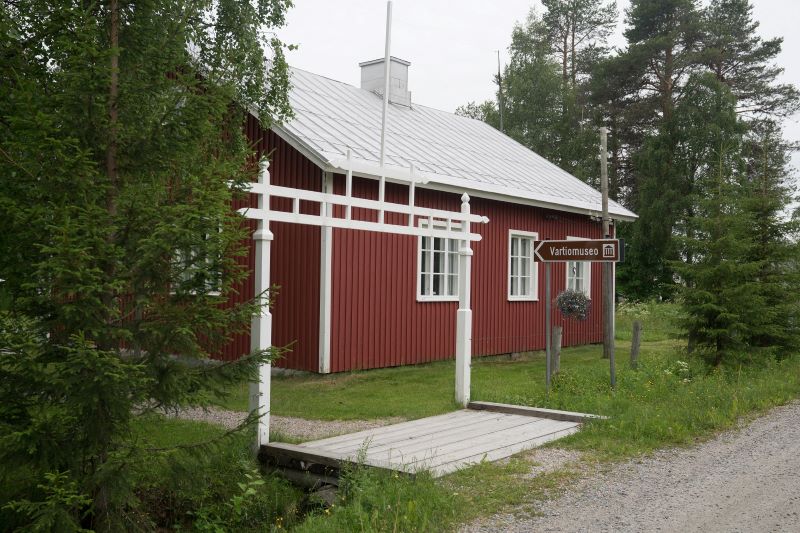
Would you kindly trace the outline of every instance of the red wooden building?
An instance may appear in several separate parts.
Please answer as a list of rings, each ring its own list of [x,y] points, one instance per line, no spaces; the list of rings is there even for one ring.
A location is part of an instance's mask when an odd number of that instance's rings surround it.
[[[483,122],[414,104],[407,89],[409,63],[392,57],[385,165],[379,165],[384,60],[361,63],[362,82],[359,88],[293,68],[291,100],[295,115],[291,122],[264,131],[255,116],[247,117],[246,132],[262,154],[271,154],[270,176],[273,184],[344,195],[343,167],[349,150],[354,177],[353,197],[379,199],[379,175],[386,176],[385,202],[408,204],[410,167],[427,182],[416,186],[416,206],[459,211],[461,192],[469,192],[473,214],[488,216],[490,222],[475,229],[484,239],[473,244],[472,290],[473,326],[472,354],[482,356],[544,349],[544,283],[530,245],[533,239],[602,238],[600,193]],[[281,288],[273,308],[273,343],[278,346],[293,344],[291,353],[275,366],[325,373],[402,365],[454,358],[455,349],[455,311],[458,305],[455,243],[440,239],[306,226],[273,222],[272,281]],[[553,295],[568,286],[586,291],[595,304],[587,321],[564,320],[555,312],[554,323],[564,323],[564,346],[601,342],[602,336],[600,264],[574,262],[553,265]],[[232,359],[250,351],[249,337],[243,335],[230,344],[222,357]],[[608,209],[614,220],[634,220],[636,215],[612,201]],[[353,219],[375,219],[378,214],[353,208]],[[251,279],[241,287],[240,298],[253,297]],[[318,212],[319,204],[300,205],[303,212]],[[273,199],[272,209],[289,210],[279,199]]]

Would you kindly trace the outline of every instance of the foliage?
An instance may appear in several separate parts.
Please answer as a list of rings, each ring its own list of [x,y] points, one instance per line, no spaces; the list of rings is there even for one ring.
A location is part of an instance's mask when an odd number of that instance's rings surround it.
[[[55,473],[49,472],[44,475],[44,482],[36,487],[44,493],[42,500],[33,502],[29,500],[14,501],[5,505],[6,509],[29,519],[28,530],[34,532],[48,532],[52,531],[69,532],[80,532],[89,531],[79,527],[79,519],[82,518],[81,513],[92,502],[88,496],[78,493],[76,482],[63,473]]]
[[[624,301],[617,304],[615,325],[616,331],[616,339],[630,341],[632,337],[633,321],[639,321],[642,325],[642,333],[645,339],[652,341],[661,341],[679,338],[682,333],[680,326],[685,315],[683,309],[679,303],[658,302],[651,300],[646,302]]]
[[[392,531],[420,531],[443,530],[455,523],[458,517],[454,495],[442,490],[428,473],[419,473],[412,478],[407,475],[377,470],[357,465],[343,473],[337,501],[331,506],[306,518],[296,530],[300,532],[349,531],[375,532]]]
[[[571,289],[566,289],[557,295],[555,300],[556,306],[563,316],[581,321],[587,320],[591,309],[591,301],[583,291]]]
[[[227,531],[263,531],[265,525],[281,523],[288,528],[300,518],[302,493],[287,481],[274,473],[261,473],[251,451],[253,431],[230,435],[221,426],[157,416],[148,416],[137,419],[133,426],[134,436],[145,448],[168,450],[150,456],[150,460],[140,462],[134,466],[132,474],[137,497],[141,502],[138,513],[133,517],[132,529],[207,529],[222,528]],[[196,446],[197,441],[210,441],[206,446]]]
[[[233,335],[245,331],[261,302],[255,300],[232,306],[228,300],[246,278],[246,227],[229,205],[253,174],[253,154],[241,128],[245,109],[256,111],[264,124],[290,116],[287,98],[288,73],[281,42],[271,32],[283,23],[290,0],[146,3],[121,0],[85,4],[21,0],[0,6],[0,189],[0,277],[3,281],[3,307],[13,314],[1,317],[2,435],[0,442],[4,486],[11,478],[20,482],[4,487],[3,501],[37,501],[48,496],[36,487],[47,473],[62,473],[76,483],[76,491],[92,498],[91,512],[66,510],[85,519],[81,525],[101,530],[119,529],[136,504],[129,481],[130,463],[137,451],[128,439],[135,406],[143,410],[205,404],[228,383],[246,378],[273,353],[256,353],[234,365],[200,365]]]
[[[797,255],[797,246],[787,239],[797,230],[793,223],[781,221],[782,211],[791,199],[781,181],[768,167],[759,171],[747,168],[744,155],[744,126],[735,115],[735,99],[728,88],[711,75],[689,82],[686,95],[679,109],[689,152],[683,156],[696,179],[692,187],[692,211],[686,216],[685,236],[677,241],[683,244],[683,260],[674,265],[683,282],[681,293],[687,312],[686,328],[692,343],[711,349],[706,352],[713,364],[719,364],[726,358],[756,347],[779,346],[785,350],[794,349],[797,341],[795,321],[798,307],[787,295],[793,293],[797,282],[795,266],[790,260]]]
[[[702,209],[696,188],[702,179],[710,140],[701,127],[718,119],[724,122],[708,129],[727,128],[733,115],[740,137],[732,157],[745,166],[746,180],[759,182],[758,166],[768,159],[771,174],[782,183],[762,189],[761,202],[784,204],[790,188],[788,151],[795,148],[783,141],[776,121],[795,112],[800,106],[800,91],[778,79],[783,70],[777,62],[783,38],[761,38],[750,0],[713,0],[705,4],[694,0],[632,0],[626,12],[624,35],[628,45],[620,50],[609,50],[605,41],[614,24],[615,5],[594,0],[569,2],[547,0],[541,15],[532,11],[525,23],[514,27],[510,49],[511,60],[503,75],[506,133],[570,173],[598,187],[597,145],[599,125],[609,128],[609,194],[641,217],[633,224],[620,224],[616,234],[626,240],[626,261],[618,267],[619,292],[629,299],[674,299],[680,294],[685,281],[676,271],[681,263],[694,261],[684,239],[693,240],[692,227]],[[729,90],[725,97],[732,100],[733,114],[709,116],[710,108],[698,103],[702,92],[722,94],[722,88],[711,88],[710,77]],[[497,126],[497,102],[467,105],[462,112]],[[793,239],[793,229],[768,216],[773,242]],[[771,132],[765,145],[773,154],[765,156],[760,146],[765,131]],[[771,264],[797,265],[796,258]],[[759,260],[769,262],[762,246]],[[781,307],[773,293],[771,306]],[[735,174],[741,170],[731,167],[724,171]],[[777,342],[777,331],[769,335]]]

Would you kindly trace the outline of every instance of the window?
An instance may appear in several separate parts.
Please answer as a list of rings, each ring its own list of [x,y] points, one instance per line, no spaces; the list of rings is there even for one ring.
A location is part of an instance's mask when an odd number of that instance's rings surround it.
[[[588,297],[591,298],[591,262],[568,261],[566,264],[567,275],[566,288],[581,291]],[[566,240],[581,240],[584,238],[576,237],[572,237],[568,236]]]
[[[424,237],[419,237],[418,272],[419,271],[417,297],[418,301],[458,301],[458,274],[459,256],[458,251],[459,245],[457,239],[447,239],[436,237]],[[434,227],[444,229],[446,223],[439,221],[434,221]],[[427,227],[428,220],[421,220],[420,227]],[[452,229],[460,229],[460,224],[453,224]]]
[[[509,234],[508,271],[508,300],[513,301],[532,301],[538,299],[538,269],[534,259],[534,241],[538,239],[538,233],[510,230]]]
[[[174,267],[177,271],[177,287],[173,287],[173,292],[182,291],[192,294],[204,294],[214,296],[220,294],[222,282],[221,276],[222,268],[222,256],[214,250],[220,243],[211,241],[212,235],[208,233],[203,233],[202,238],[204,245],[183,247],[176,250]],[[222,227],[217,230],[222,233]]]

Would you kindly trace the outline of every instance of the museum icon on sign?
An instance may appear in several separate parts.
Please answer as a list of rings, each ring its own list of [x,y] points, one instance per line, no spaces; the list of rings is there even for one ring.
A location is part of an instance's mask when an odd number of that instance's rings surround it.
[[[602,253],[604,258],[614,258],[615,256],[615,248],[613,244],[604,244],[602,249]]]

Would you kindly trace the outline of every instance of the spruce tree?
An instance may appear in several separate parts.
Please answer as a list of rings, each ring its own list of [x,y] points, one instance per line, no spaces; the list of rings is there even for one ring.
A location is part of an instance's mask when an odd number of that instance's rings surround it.
[[[783,139],[779,126],[771,120],[760,121],[750,128],[744,140],[744,155],[746,166],[746,196],[743,203],[743,210],[750,223],[747,236],[753,243],[746,261],[758,263],[759,267],[755,277],[763,307],[752,308],[752,329],[749,341],[754,348],[770,348],[780,356],[789,353],[800,345],[800,334],[798,322],[800,318],[800,304],[794,296],[800,292],[800,250],[798,243],[800,220],[791,217],[788,211],[795,199],[793,181],[789,169],[792,146]]]
[[[131,2],[124,0],[91,3],[20,0],[0,6],[0,240],[0,270],[4,309],[0,309],[0,480],[3,501],[36,502],[48,496],[39,488],[50,479],[61,479],[93,503],[64,511],[74,523],[104,531],[123,529],[128,510],[137,505],[129,482],[131,465],[145,457],[141,443],[130,441],[133,418],[151,410],[206,404],[230,381],[245,378],[272,353],[256,353],[233,365],[200,365],[234,334],[247,330],[257,303],[230,304],[229,297],[240,290],[248,272],[242,263],[248,231],[230,204],[254,174],[254,157],[241,126],[246,110],[256,111],[264,124],[288,117],[288,70],[283,56],[284,46],[271,31],[283,23],[290,0],[191,2]],[[24,506],[2,506],[0,520],[8,527],[32,527]]]
[[[677,110],[682,132],[681,158],[685,168],[694,170],[696,180],[691,195],[693,213],[686,219],[684,237],[677,239],[682,248],[683,258],[672,263],[680,279],[680,291],[687,316],[685,325],[689,336],[714,365],[746,346],[750,331],[750,309],[761,306],[754,277],[759,263],[747,260],[752,248],[748,233],[750,222],[743,208],[746,195],[743,161],[741,157],[743,126],[735,114],[735,99],[728,89],[709,74],[694,76],[687,86],[685,98]]]

